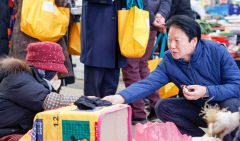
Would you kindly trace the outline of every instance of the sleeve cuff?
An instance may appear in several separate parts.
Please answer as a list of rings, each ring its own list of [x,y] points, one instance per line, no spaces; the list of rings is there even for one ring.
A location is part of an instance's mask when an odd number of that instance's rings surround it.
[[[206,93],[204,97],[209,97],[209,92],[207,86],[206,88]]]
[[[122,104],[128,104],[126,100],[126,99],[123,94],[119,93],[117,94],[121,96],[122,96],[123,100],[124,98],[124,103]]]

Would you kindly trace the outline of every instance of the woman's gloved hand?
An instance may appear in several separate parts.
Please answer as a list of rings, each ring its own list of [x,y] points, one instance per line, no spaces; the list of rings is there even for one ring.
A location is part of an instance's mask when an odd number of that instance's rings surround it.
[[[217,114],[216,121],[213,125],[213,135],[219,134],[220,136],[220,138],[222,138],[227,134],[231,132],[237,127],[239,126],[239,112],[236,112],[232,113],[228,111],[229,112],[218,112]]]

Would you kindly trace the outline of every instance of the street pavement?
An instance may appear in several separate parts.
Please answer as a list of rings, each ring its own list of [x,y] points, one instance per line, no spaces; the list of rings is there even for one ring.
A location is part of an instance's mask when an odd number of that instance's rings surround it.
[[[60,93],[69,94],[67,93],[76,94],[83,94],[84,82],[84,80],[82,79],[75,79],[75,83],[71,84],[66,85],[68,86],[63,86],[60,92]],[[122,75],[120,75],[119,83],[117,91],[118,92],[124,89],[125,87],[125,86],[122,79]]]

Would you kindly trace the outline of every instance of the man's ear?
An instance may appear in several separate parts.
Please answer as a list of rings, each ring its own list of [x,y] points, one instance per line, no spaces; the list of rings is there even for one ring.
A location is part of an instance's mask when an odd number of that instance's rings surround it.
[[[198,41],[197,37],[194,37],[191,41],[191,43],[195,46],[196,46]]]

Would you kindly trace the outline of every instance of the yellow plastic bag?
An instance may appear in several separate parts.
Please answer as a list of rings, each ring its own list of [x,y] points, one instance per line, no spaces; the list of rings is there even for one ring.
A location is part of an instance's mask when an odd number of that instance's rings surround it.
[[[141,10],[135,6],[128,10],[119,10],[118,13],[118,37],[121,53],[124,56],[128,58],[138,58],[142,57],[145,53],[148,42],[149,36],[149,12],[144,10]]]
[[[72,24],[70,29],[69,38],[68,53],[72,55],[80,55],[81,53],[81,46],[80,33],[81,29],[80,24],[80,22],[75,22],[73,23]]]
[[[150,69],[150,73],[151,72],[156,69],[157,65],[159,64],[162,59],[163,58],[158,58],[160,59],[156,59],[150,60],[148,62],[148,68]]]
[[[178,94],[179,93],[179,89],[178,88],[174,83],[171,82],[169,83],[164,86],[160,88],[159,93],[161,98],[166,98],[174,96]],[[162,58],[158,59],[150,60],[148,62],[148,66],[150,70],[150,72],[151,72],[156,69],[157,65],[159,64],[162,59]]]
[[[41,41],[48,41],[57,42],[66,32],[68,28],[70,15],[70,8],[58,7],[55,4],[55,0],[23,0],[22,6],[21,21],[20,25],[21,31],[30,36],[38,39]]]
[[[163,54],[165,48],[166,38],[167,40],[167,34],[163,35],[159,35],[158,39],[155,45],[153,53],[155,52],[157,45],[161,37],[163,37],[161,49],[161,51],[159,57],[161,58],[150,60],[148,62],[148,68],[150,69],[150,73],[151,72],[156,69],[157,65],[161,62]],[[169,83],[164,86],[160,88],[159,93],[161,98],[166,98],[174,96],[178,94],[179,93],[179,89],[178,88],[174,83],[171,82]],[[165,35],[165,39],[164,37]],[[164,39],[165,41],[163,41]]]

